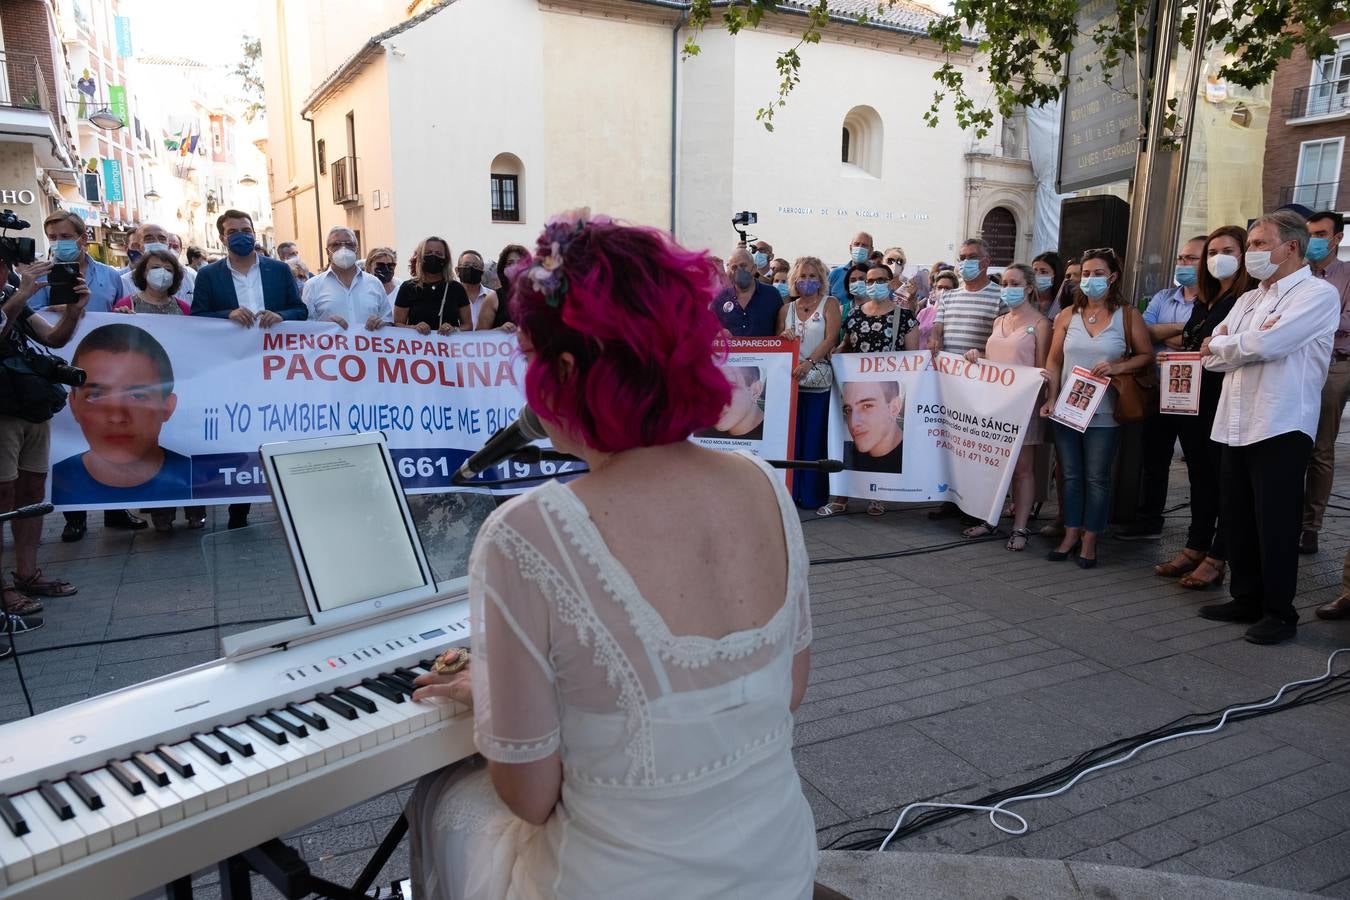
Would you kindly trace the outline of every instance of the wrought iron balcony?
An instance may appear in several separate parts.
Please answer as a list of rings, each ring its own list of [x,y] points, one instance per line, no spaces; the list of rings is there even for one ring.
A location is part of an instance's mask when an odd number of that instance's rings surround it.
[[[1287,118],[1294,119],[1350,114],[1350,77],[1315,82],[1309,86],[1295,89],[1291,104],[1287,111]]]
[[[1304,183],[1281,187],[1280,204],[1298,203],[1314,211],[1319,211],[1332,209],[1337,200],[1339,182],[1324,182],[1320,183]]]
[[[359,203],[359,196],[357,176],[357,161],[355,157],[343,157],[331,161],[329,165],[331,173],[334,203],[347,205]]]

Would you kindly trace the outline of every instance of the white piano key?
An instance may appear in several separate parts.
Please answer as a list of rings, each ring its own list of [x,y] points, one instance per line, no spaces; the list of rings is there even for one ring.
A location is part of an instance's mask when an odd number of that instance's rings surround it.
[[[74,813],[73,818],[67,821],[74,822],[84,834],[87,845],[87,853],[92,854],[112,846],[111,823],[98,811],[90,810],[78,798],[68,784],[64,782],[53,783],[53,787],[65,802],[69,804]]]
[[[98,811],[109,826],[111,840],[114,845],[122,843],[137,836],[136,817],[117,796],[101,789],[90,777],[86,775],[91,787],[98,791],[103,804]],[[87,811],[87,807],[82,807],[82,811]]]
[[[316,739],[316,730],[306,727],[307,736],[302,738],[287,732],[289,737],[288,745],[303,758],[307,771],[321,768],[327,764],[326,751],[329,745],[329,741],[321,741]],[[294,725],[299,725],[303,723],[281,710],[274,710],[272,714]]]
[[[269,786],[281,783],[289,777],[282,761],[270,752],[269,747],[274,746],[266,738],[250,729],[242,729],[238,727],[222,727],[221,730],[231,735],[237,740],[252,746],[254,754],[248,758],[232,752],[232,757],[237,759],[246,758],[259,766],[266,781],[263,786]]]
[[[204,772],[219,783],[219,789],[213,788],[207,796],[208,809],[247,796],[249,773],[234,765],[234,755],[231,755],[231,762],[223,765],[215,762],[191,743],[184,743],[175,748],[182,756],[191,762],[200,778]]]
[[[161,822],[164,826],[183,820],[186,815],[186,799],[170,787],[161,787],[146,779],[142,779],[145,789],[144,797],[159,810]],[[204,811],[204,800],[200,807]]]
[[[30,829],[21,839],[31,855],[36,873],[40,875],[61,865],[60,841],[56,837],[45,825],[42,820],[31,814],[29,808],[24,809],[25,817]],[[11,798],[18,807],[18,801],[25,798],[21,795]]]
[[[347,753],[345,747],[350,736],[344,732],[336,731],[331,724],[327,729],[321,730],[312,727],[308,729],[308,737],[305,739],[322,749],[322,760],[317,764],[312,764],[311,769],[326,765],[331,765],[340,761]]]
[[[36,876],[31,852],[21,839],[13,836],[8,828],[0,827],[0,867],[3,871],[3,881],[12,886]]]
[[[397,707],[407,706],[407,701],[401,704],[396,704],[372,692],[360,687],[354,687],[349,690],[375,703],[377,707],[376,715],[381,715],[393,725],[392,737],[404,736],[410,732],[409,717]]]
[[[365,729],[360,727],[354,722],[347,720],[315,702],[296,702],[297,707],[312,715],[321,716],[328,723],[328,728],[321,731],[311,728],[311,736],[317,736],[321,740],[329,740],[331,747],[325,757],[330,764],[358,752]]]
[[[113,795],[131,812],[138,836],[146,834],[161,827],[162,821],[159,808],[148,800],[144,794],[132,795],[121,786],[113,777],[103,770],[97,770],[85,776],[104,798],[106,803],[109,794]]]
[[[61,820],[50,810],[36,793],[29,792],[11,798],[14,804],[31,826],[34,820],[39,820],[55,841],[62,865],[72,863],[88,854],[87,840],[83,831],[70,820]]]

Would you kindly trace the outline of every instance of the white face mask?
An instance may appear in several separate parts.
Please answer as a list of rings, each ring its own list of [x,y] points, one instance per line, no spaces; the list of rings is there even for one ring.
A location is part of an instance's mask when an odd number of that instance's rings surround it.
[[[170,270],[164,269],[152,269],[147,272],[145,276],[148,286],[159,291],[167,291],[173,282],[173,274]]]
[[[1227,279],[1237,272],[1239,265],[1238,257],[1226,254],[1217,254],[1207,258],[1207,266],[1211,275],[1220,280]]]
[[[1279,268],[1280,264],[1271,261],[1272,251],[1265,251],[1247,250],[1245,257],[1245,265],[1248,273],[1259,281],[1264,281],[1272,276]]]
[[[357,257],[355,252],[349,248],[340,248],[331,255],[331,260],[334,266],[340,269],[346,270],[352,268],[356,263]]]

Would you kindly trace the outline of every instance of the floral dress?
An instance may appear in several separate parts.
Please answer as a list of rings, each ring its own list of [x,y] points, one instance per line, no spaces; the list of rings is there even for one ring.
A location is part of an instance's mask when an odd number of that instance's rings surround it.
[[[843,325],[844,337],[843,352],[862,353],[888,352],[895,349],[904,349],[905,336],[917,325],[917,320],[913,313],[903,308],[898,308],[899,314],[898,320],[894,309],[880,316],[870,316],[865,313],[861,304],[851,310]],[[898,325],[899,335],[893,332]]]

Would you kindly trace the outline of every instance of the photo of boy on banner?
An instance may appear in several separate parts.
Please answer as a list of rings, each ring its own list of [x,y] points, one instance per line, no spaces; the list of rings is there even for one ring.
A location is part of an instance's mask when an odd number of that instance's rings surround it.
[[[732,397],[715,426],[695,432],[695,437],[706,438],[737,438],[747,440],[762,440],[766,413],[765,377],[759,366],[730,365],[724,368],[733,389]]]
[[[854,471],[901,474],[903,470],[903,436],[904,394],[899,381],[853,381],[842,384],[842,414],[850,440],[844,441],[843,468]]]

